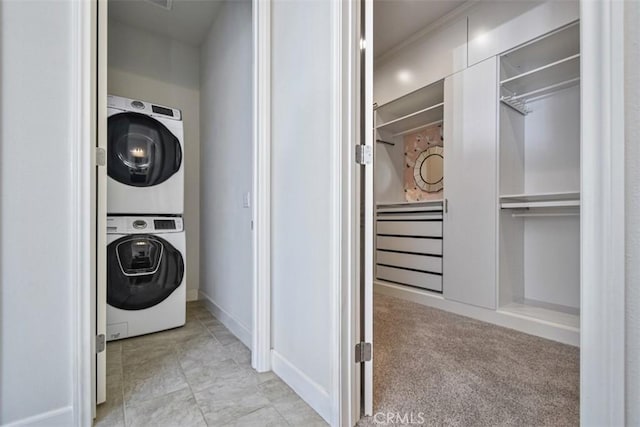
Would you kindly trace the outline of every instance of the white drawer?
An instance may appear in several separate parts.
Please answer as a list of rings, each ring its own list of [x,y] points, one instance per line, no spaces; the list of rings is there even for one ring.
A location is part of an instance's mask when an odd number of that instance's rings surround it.
[[[442,220],[443,218],[442,212],[422,212],[420,213],[378,213],[377,220],[393,220],[397,221],[412,220]]]
[[[412,236],[437,237],[442,237],[442,221],[377,221],[377,234]]]
[[[417,255],[382,251],[378,250],[376,254],[376,263],[391,266],[402,267],[426,271],[436,273],[442,273],[442,258],[438,257],[423,255]]]
[[[442,255],[442,239],[419,239],[407,237],[377,236],[376,241],[377,249],[383,249],[416,253],[421,254]]]
[[[425,273],[377,265],[377,274],[376,275],[378,279],[385,280],[396,283],[409,285],[422,288],[433,291],[442,292],[442,276],[434,274]]]

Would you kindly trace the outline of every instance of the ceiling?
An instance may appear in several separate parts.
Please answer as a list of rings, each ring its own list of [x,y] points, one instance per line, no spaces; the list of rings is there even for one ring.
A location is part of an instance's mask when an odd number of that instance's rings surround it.
[[[199,46],[207,34],[222,2],[217,0],[172,0],[170,11],[147,0],[109,0],[108,4],[109,14],[109,19],[113,19],[150,32],[161,35],[195,46]]]
[[[464,4],[467,0],[374,0],[374,57],[379,57],[412,35],[420,31],[454,9]]]
[[[221,0],[171,0],[172,8],[168,10],[153,3],[159,0],[109,0],[109,18],[142,29],[196,46],[199,46],[206,36],[222,2]],[[374,0],[374,57],[379,57],[403,41],[461,5],[468,0]]]

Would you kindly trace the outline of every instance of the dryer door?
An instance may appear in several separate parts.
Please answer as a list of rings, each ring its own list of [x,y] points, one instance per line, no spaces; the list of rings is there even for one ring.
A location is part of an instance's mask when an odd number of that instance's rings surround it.
[[[107,276],[107,303],[114,307],[125,310],[142,310],[156,305],[164,300],[176,289],[180,286],[184,275],[184,262],[181,253],[165,240],[157,236],[151,235],[131,235],[120,238],[108,245],[107,252],[108,271]]]
[[[114,115],[108,118],[108,131],[107,140],[109,157],[108,162],[108,175],[115,180],[123,184],[138,187],[147,187],[159,184],[167,180],[180,169],[182,158],[182,152],[179,139],[157,120],[145,114],[127,112]]]

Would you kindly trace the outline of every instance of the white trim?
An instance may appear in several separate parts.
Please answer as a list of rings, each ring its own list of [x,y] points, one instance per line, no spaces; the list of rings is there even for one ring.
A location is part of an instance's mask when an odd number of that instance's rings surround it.
[[[73,195],[70,220],[73,225],[72,246],[73,255],[70,267],[72,278],[72,300],[71,304],[72,326],[71,370],[72,374],[72,406],[59,409],[18,422],[14,425],[70,425],[79,426],[90,425],[93,417],[92,356],[94,354],[91,313],[93,288],[95,281],[92,256],[96,254],[92,247],[92,210],[91,170],[94,164],[93,136],[92,113],[96,111],[93,105],[92,47],[92,31],[94,27],[94,10],[90,1],[79,1],[72,4],[72,20],[71,37],[72,51],[76,53],[70,72],[70,78],[73,83],[72,119],[70,126],[73,132],[72,145],[71,174],[70,178]]]
[[[187,302],[196,301],[199,299],[199,289],[187,289],[186,294],[186,300]]]
[[[355,103],[359,96],[360,79],[357,71],[360,51],[358,47],[360,2],[342,2],[343,11],[342,28],[342,59],[343,63],[341,74],[343,81],[341,105],[342,129],[341,161],[342,165],[341,212],[341,228],[342,242],[340,271],[342,284],[338,297],[337,314],[340,318],[341,329],[338,334],[340,341],[338,345],[341,368],[339,373],[340,387],[335,389],[339,419],[335,420],[335,425],[351,426],[356,424],[361,415],[358,396],[360,371],[354,362],[354,346],[359,338],[356,334],[357,299],[359,282],[358,278],[359,260],[357,249],[358,233],[357,211],[358,197],[357,177],[358,171],[355,164],[354,152],[357,141],[359,119],[357,115],[358,108]]]
[[[580,333],[578,328],[563,325],[506,312],[487,309],[445,299],[442,296],[418,289],[384,282],[376,281],[374,285],[374,291],[380,294],[387,295],[424,305],[500,326],[574,346],[578,346],[580,341]]]
[[[232,315],[220,307],[212,298],[202,291],[199,291],[200,298],[205,304],[210,312],[242,342],[248,347],[251,348],[252,340],[252,335],[250,329]]]
[[[362,363],[362,394],[361,399],[362,415],[373,415],[373,391],[374,387],[373,370],[375,355],[373,300],[374,265],[375,259],[375,197],[374,162],[361,169],[361,187],[364,191],[358,199],[363,201],[364,206],[359,215],[362,222],[357,229],[364,234],[364,247],[360,249],[363,262],[360,274],[363,279],[363,284],[360,297],[362,302],[360,317],[363,321],[358,330],[362,341],[372,344],[372,359]],[[364,51],[363,66],[364,83],[360,96],[363,101],[363,111],[358,110],[360,115],[358,123],[364,123],[364,135],[359,134],[359,143],[368,145],[375,154],[376,146],[373,130],[375,126],[374,117],[374,74],[373,53],[371,43],[375,34],[373,12],[374,0],[364,0],[364,36],[367,41]]]
[[[276,351],[272,349],[271,354],[273,372],[277,375],[287,384],[328,423],[335,426],[337,424],[331,424],[333,416],[332,411],[332,399],[329,393],[321,386],[315,382],[295,366]]]
[[[330,187],[330,198],[332,202],[330,220],[330,242],[331,252],[329,270],[331,279],[330,294],[329,298],[331,311],[330,326],[332,339],[330,353],[331,367],[331,416],[327,421],[334,426],[339,426],[341,422],[342,400],[341,380],[342,376],[341,349],[342,336],[341,329],[341,312],[343,263],[342,262],[342,233],[343,227],[342,218],[344,182],[349,182],[350,178],[348,173],[344,173],[342,160],[344,155],[344,146],[348,147],[351,139],[343,133],[343,128],[351,118],[343,111],[343,97],[348,95],[350,83],[345,77],[343,67],[349,65],[344,60],[343,56],[345,49],[349,49],[350,36],[343,28],[343,18],[344,6],[342,1],[331,1],[332,47],[333,89],[331,106],[332,127],[331,131],[333,143],[329,145],[329,152],[331,160],[330,173],[331,178]]]
[[[581,106],[582,157],[581,162],[581,276],[582,280],[581,297],[581,368],[580,417],[583,425],[601,425],[620,426],[625,424],[625,263],[624,108],[624,2],[582,0],[581,5]]]
[[[75,415],[74,407],[71,406],[67,406],[50,411],[25,418],[5,425],[5,427],[16,427],[20,426],[39,427],[64,426],[75,425],[92,425],[91,421],[89,419],[88,424],[77,424],[77,417],[73,416]]]
[[[254,231],[252,239],[253,251],[253,306],[252,367],[259,372],[265,372],[271,370],[271,198],[271,1],[253,0],[253,59],[254,63],[253,74],[253,107],[254,111],[253,128],[253,217]]]

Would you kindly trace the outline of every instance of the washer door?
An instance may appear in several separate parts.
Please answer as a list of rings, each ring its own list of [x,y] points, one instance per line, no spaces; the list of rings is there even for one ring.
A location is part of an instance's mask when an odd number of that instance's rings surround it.
[[[141,310],[157,305],[168,297],[176,289],[180,286],[184,275],[184,263],[181,253],[165,240],[157,236],[149,235],[131,235],[122,237],[108,245],[107,252],[108,269],[107,274],[107,303],[114,307],[125,310]]]
[[[128,112],[114,115],[108,118],[108,175],[115,180],[123,184],[138,187],[147,187],[156,185],[165,181],[179,170],[182,160],[182,152],[178,138],[161,123],[148,115],[138,113]]]

